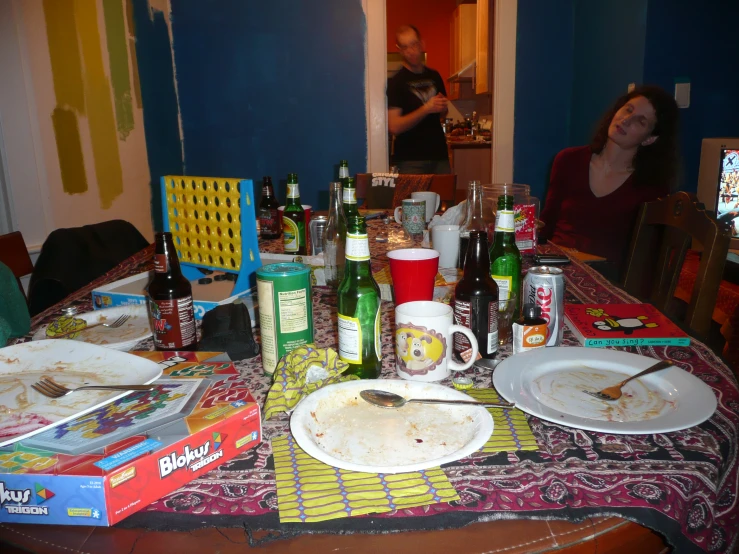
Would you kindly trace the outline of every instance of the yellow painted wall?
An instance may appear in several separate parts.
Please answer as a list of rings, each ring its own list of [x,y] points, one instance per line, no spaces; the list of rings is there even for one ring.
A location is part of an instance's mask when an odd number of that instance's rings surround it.
[[[45,203],[47,232],[56,228],[73,227],[114,219],[125,219],[132,223],[149,239],[153,239],[150,206],[149,175],[141,106],[139,99],[130,18],[126,16],[127,0],[24,0],[15,4],[19,32],[25,45],[25,69],[30,73],[32,85],[31,109],[35,108],[38,127],[37,143],[45,170],[45,182],[40,185],[41,198],[37,200]],[[33,221],[24,221],[23,214],[15,214],[24,236],[37,236]],[[17,183],[11,183],[14,196],[24,193]]]

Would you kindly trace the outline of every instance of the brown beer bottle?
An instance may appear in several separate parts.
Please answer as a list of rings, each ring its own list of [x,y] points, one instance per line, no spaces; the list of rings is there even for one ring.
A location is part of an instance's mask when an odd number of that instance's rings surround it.
[[[171,232],[156,233],[154,261],[154,277],[147,287],[150,323],[154,338],[155,350],[196,350],[197,339],[193,305],[192,288],[190,282],[182,275]]]
[[[499,292],[497,284],[489,274],[490,262],[486,231],[474,230],[469,232],[469,241],[466,256],[463,277],[456,286],[453,306],[456,323],[470,329],[477,339],[480,357],[488,359],[494,358],[498,349],[498,311],[497,304]],[[460,333],[455,333],[453,341],[453,352],[467,362],[471,349],[471,345],[468,339]]]
[[[272,180],[270,176],[264,176],[263,183],[262,197],[258,213],[260,224],[260,234],[262,239],[269,239],[280,238],[282,231],[278,216],[278,212],[279,202],[276,200],[273,189]]]

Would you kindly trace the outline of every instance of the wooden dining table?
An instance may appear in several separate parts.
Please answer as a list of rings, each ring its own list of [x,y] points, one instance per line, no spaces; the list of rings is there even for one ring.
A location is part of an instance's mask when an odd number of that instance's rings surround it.
[[[296,552],[474,552],[509,553],[524,552],[732,552],[736,548],[739,520],[737,451],[739,446],[739,387],[732,373],[704,344],[694,340],[690,346],[630,347],[618,349],[659,359],[666,359],[703,380],[718,396],[718,409],[707,422],[684,431],[643,435],[620,435],[575,429],[526,415],[538,447],[531,451],[514,450],[447,463],[442,469],[458,493],[460,501],[316,523],[280,523],[271,440],[286,431],[289,419],[285,414],[263,422],[264,443],[145,508],[112,527],[0,524],[0,539],[4,552],[190,552],[234,552],[249,548],[269,553]],[[565,269],[567,302],[608,304],[637,301],[575,259]],[[92,289],[151,268],[153,251],[151,246],[32,320],[31,333],[72,305],[83,311],[92,310]],[[336,334],[331,317],[336,305],[336,292],[318,285],[313,290],[316,346],[336,348]],[[386,267],[386,252],[407,240],[397,224],[375,219],[368,224],[374,273]],[[396,378],[393,351],[393,303],[382,302],[382,378]],[[234,363],[257,400],[263,402],[272,382],[262,372],[260,356]],[[491,373],[475,372],[475,387],[491,387]],[[260,251],[280,253],[280,240],[260,243]],[[578,347],[576,337],[566,328],[562,346]],[[152,349],[150,339],[136,346],[136,350]],[[510,344],[501,349],[500,358],[511,356]],[[562,253],[553,246],[542,246],[543,252]]]

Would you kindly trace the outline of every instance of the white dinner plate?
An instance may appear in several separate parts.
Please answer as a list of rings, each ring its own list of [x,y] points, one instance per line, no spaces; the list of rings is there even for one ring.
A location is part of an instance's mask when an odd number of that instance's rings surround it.
[[[161,375],[162,369],[156,362],[134,355],[77,341],[57,340],[47,340],[20,344],[0,349],[0,446],[7,445],[73,419],[124,396],[130,392],[96,390],[75,392],[59,399],[50,399],[33,390],[30,386],[44,376],[70,388],[86,385],[149,384]]]
[[[118,350],[126,351],[132,348],[139,342],[151,336],[151,332],[147,310],[145,305],[136,304],[103,309],[74,315],[73,318],[85,320],[89,326],[100,322],[107,323],[114,323],[123,313],[131,316],[121,327],[115,328],[106,327],[102,325],[82,332],[72,338],[73,335],[53,340],[72,340],[80,342],[84,342]],[[33,337],[34,341],[54,338],[47,335],[48,325],[44,325],[36,331]]]
[[[717,406],[717,400],[711,388],[693,375],[675,366],[650,374],[628,383],[622,389],[623,395],[618,401],[603,401],[586,394],[582,390],[597,391],[616,384],[658,362],[656,359],[619,351],[578,347],[550,347],[515,355],[501,362],[494,371],[493,382],[496,389],[507,401],[515,403],[517,408],[542,419],[581,429],[618,434],[645,434],[669,432],[688,428],[701,423],[711,417]]]
[[[407,398],[432,398],[470,400],[468,395],[438,384],[396,380],[355,380],[327,386],[311,394],[300,402],[292,414],[290,427],[297,444],[310,456],[333,467],[371,473],[398,473],[422,470],[460,459],[482,448],[493,432],[493,419],[485,408],[464,406],[411,403],[397,409],[377,407],[368,403],[358,395],[362,389],[377,389],[392,392]]]

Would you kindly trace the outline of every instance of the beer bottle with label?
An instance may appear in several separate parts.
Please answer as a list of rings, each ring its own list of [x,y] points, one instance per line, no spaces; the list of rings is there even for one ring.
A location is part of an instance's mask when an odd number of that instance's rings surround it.
[[[339,167],[339,181],[345,186],[346,180],[349,176],[348,160],[341,160]]]
[[[343,194],[342,192],[344,216],[349,223],[350,218],[359,216],[356,193],[356,183],[354,177],[345,177],[343,185]]]
[[[157,350],[195,350],[197,343],[196,329],[193,306],[192,288],[190,283],[182,274],[171,233],[156,233],[154,261],[154,276],[147,288],[150,323],[154,338],[154,345]]]
[[[260,232],[261,238],[268,239],[280,238],[282,232],[279,222],[278,213],[279,202],[276,200],[273,189],[272,180],[270,176],[264,176],[263,181],[262,197],[258,214],[260,225]]]
[[[494,237],[494,242],[490,250],[490,272],[492,277],[498,285],[500,300],[505,300],[515,295],[516,306],[513,312],[513,318],[517,320],[519,311],[522,263],[522,258],[515,240],[515,230],[513,200],[513,196],[505,194],[498,197],[498,209]]]
[[[345,250],[346,258],[344,277],[338,289],[338,347],[340,359],[350,365],[349,374],[353,374],[365,379],[377,379],[381,371],[381,296],[379,288],[371,273],[369,245],[365,219],[359,215],[348,220]]]
[[[478,342],[480,356],[487,359],[494,358],[498,349],[498,286],[489,273],[490,263],[488,248],[487,233],[479,230],[470,232],[463,277],[456,286],[453,302],[453,306],[456,323],[471,329]],[[471,351],[471,345],[468,339],[460,333],[454,333],[453,352],[467,362]]]
[[[303,255],[307,255],[307,243],[305,219],[305,213],[301,204],[297,173],[289,173],[288,176],[286,204],[283,215],[283,235],[284,249],[285,253]]]

